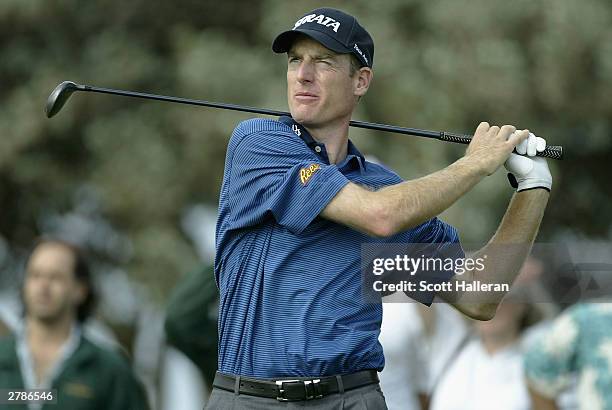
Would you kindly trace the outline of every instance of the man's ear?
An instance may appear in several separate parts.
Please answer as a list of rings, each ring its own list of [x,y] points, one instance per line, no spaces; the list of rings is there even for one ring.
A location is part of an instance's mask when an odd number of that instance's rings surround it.
[[[354,74],[356,78],[355,83],[354,94],[359,97],[365,95],[368,89],[373,77],[373,72],[371,68],[367,67],[361,67],[357,73]]]

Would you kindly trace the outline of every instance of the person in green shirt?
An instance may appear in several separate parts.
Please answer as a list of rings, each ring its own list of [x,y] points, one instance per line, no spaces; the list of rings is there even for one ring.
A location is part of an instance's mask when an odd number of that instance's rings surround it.
[[[137,380],[126,359],[116,352],[106,350],[89,341],[82,333],[81,326],[91,312],[94,300],[94,294],[89,269],[79,249],[66,242],[54,239],[45,239],[36,244],[27,261],[22,292],[24,307],[24,326],[15,334],[0,339],[0,389],[50,389],[56,392],[56,404],[33,403],[8,405],[11,410],[45,410],[49,409],[82,410],[143,410],[149,408],[143,387]]]
[[[579,302],[563,311],[546,330],[538,334],[524,355],[525,376],[532,401],[532,408],[536,410],[555,410],[562,407],[561,395],[569,388],[575,388],[577,407],[582,410],[612,410],[612,299],[609,297]]]
[[[184,276],[172,291],[167,306],[165,322],[165,330],[168,344],[182,352],[195,363],[201,372],[210,392],[217,367],[217,354],[218,340],[217,322],[218,290],[216,285],[213,267],[205,263],[199,269]]]

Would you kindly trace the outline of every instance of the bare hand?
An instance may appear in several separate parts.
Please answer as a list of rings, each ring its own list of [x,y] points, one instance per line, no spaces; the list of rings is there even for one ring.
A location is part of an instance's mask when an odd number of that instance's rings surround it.
[[[529,130],[516,131],[516,127],[509,125],[505,125],[501,127],[495,126],[491,126],[486,122],[481,122],[477,128],[471,141],[466,151],[465,157],[469,159],[474,165],[488,175],[494,173],[508,158],[515,147],[529,136]]]

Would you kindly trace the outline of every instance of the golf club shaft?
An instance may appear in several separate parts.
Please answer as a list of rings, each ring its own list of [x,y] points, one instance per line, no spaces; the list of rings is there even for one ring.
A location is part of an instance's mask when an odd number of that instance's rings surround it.
[[[75,90],[117,95],[185,104],[232,110],[274,116],[291,115],[287,112],[260,108],[226,103],[213,102],[202,100],[191,99],[122,90],[112,89],[78,84]],[[350,126],[360,128],[431,138],[454,143],[469,144],[472,137],[471,135],[462,135],[458,134],[395,126],[384,124],[359,121],[350,121]],[[561,159],[563,155],[563,151],[562,146],[552,146],[548,145],[544,151],[537,153],[537,156],[545,157],[555,159]]]

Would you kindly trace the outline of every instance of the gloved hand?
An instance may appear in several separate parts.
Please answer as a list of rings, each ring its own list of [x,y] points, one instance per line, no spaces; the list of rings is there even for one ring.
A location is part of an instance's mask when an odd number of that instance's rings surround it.
[[[530,133],[528,138],[515,147],[518,155],[513,153],[504,164],[509,173],[508,176],[510,183],[518,192],[530,189],[539,188],[543,188],[550,191],[552,184],[552,176],[549,170],[546,159],[542,157],[535,157],[536,153],[543,151],[546,147],[546,142],[543,138],[537,137],[534,134]]]

